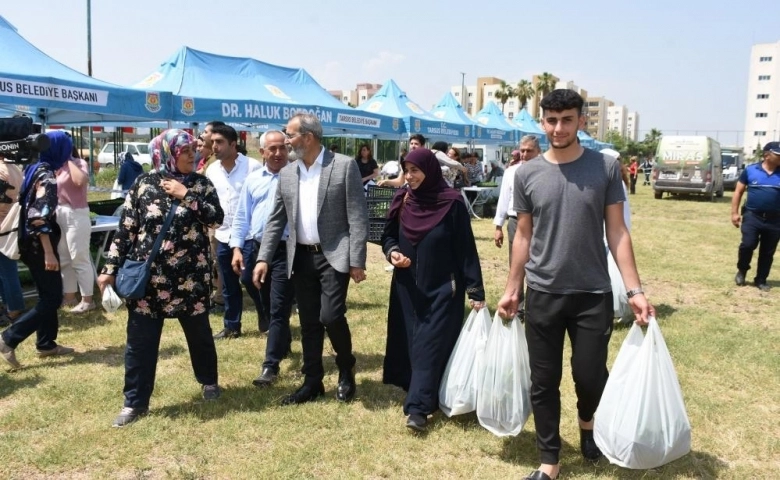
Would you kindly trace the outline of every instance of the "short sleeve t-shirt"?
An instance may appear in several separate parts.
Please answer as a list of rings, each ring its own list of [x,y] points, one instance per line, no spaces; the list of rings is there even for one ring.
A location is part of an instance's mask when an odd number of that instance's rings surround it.
[[[360,159],[356,159],[360,172],[361,178],[367,177],[373,173],[375,169],[379,168],[377,163],[374,159],[370,159],[367,163],[363,163]]]
[[[745,207],[748,211],[767,213],[776,213],[780,212],[780,170],[776,170],[770,174],[763,169],[761,163],[750,165],[743,170],[740,176],[739,181],[747,186],[747,201]]]
[[[564,164],[551,163],[541,156],[526,163],[515,175],[514,204],[515,211],[532,215],[533,225],[529,260],[526,266],[526,284],[533,289],[553,294],[604,293],[611,291],[606,251],[603,240],[605,207],[625,201],[620,165],[616,159],[586,148],[583,154],[575,161]]]

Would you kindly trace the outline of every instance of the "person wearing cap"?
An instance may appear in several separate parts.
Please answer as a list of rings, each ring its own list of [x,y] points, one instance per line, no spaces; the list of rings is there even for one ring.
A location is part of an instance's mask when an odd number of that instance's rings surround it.
[[[774,141],[766,144],[763,149],[763,161],[749,166],[744,169],[738,180],[732,200],[731,219],[733,225],[741,229],[742,237],[738,250],[737,274],[734,282],[739,286],[744,286],[754,251],[758,246],[757,268],[753,284],[762,291],[770,291],[767,281],[780,235],[780,172],[777,168],[780,164],[780,142]],[[740,211],[740,204],[744,191],[748,192],[747,201]]]

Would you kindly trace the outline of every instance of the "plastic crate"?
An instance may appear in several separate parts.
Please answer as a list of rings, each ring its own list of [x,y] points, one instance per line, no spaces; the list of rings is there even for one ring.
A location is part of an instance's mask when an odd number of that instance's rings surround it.
[[[373,243],[379,245],[385,226],[385,219],[379,220],[369,219],[369,229],[368,242]]]
[[[115,211],[122,205],[124,204],[125,198],[120,198],[118,199],[113,199],[89,202],[88,203],[89,210],[99,215],[105,215],[109,216],[114,215]]]

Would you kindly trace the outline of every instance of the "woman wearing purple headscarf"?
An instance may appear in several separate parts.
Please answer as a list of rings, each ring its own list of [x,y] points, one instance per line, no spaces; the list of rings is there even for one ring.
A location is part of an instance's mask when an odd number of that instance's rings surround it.
[[[149,147],[152,156],[153,170],[138,177],[127,194],[119,227],[109,251],[107,261],[98,280],[101,291],[108,285],[113,285],[117,271],[126,259],[143,261],[149,257],[153,245],[175,199],[180,201],[169,229],[165,232],[160,250],[151,266],[151,279],[143,299],[127,301],[128,317],[125,365],[124,407],[113,423],[113,427],[123,427],[147,413],[154,383],[160,338],[165,318],[177,318],[184,331],[196,380],[201,384],[204,400],[215,400],[220,394],[218,383],[217,356],[208,317],[212,258],[210,252],[207,230],[221,224],[224,216],[213,184],[205,176],[195,173],[195,139],[185,131],[172,129],[165,131],[151,141]]]
[[[471,306],[476,309],[483,308],[485,297],[478,255],[467,209],[460,193],[446,185],[435,153],[419,147],[408,154],[402,165],[407,186],[398,191],[392,201],[381,243],[387,259],[395,268],[391,287],[388,317],[388,334],[383,379],[384,383],[396,385],[408,391],[403,409],[408,418],[406,426],[421,432],[427,428],[427,416],[439,409],[438,391],[446,365],[460,333],[464,317],[464,295],[468,296]]]
[[[33,333],[37,333],[36,348],[39,357],[44,357],[69,354],[75,350],[55,343],[58,333],[58,310],[63,298],[63,285],[59,270],[59,257],[56,249],[62,234],[56,220],[56,209],[58,204],[56,172],[69,160],[72,148],[72,140],[63,131],[45,133],[50,141],[49,149],[41,153],[39,161],[28,166],[25,171],[19,199],[21,205],[18,237],[20,258],[29,270],[37,289],[38,301],[33,308],[18,318],[0,337],[0,355],[14,368],[21,367],[15,356],[15,347]]]

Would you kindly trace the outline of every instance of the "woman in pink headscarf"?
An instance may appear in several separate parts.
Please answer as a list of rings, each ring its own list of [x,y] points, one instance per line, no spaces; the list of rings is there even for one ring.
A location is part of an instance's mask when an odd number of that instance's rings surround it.
[[[195,173],[195,139],[184,130],[166,130],[149,143],[154,170],[138,177],[126,196],[122,218],[98,282],[101,289],[114,284],[116,272],[126,259],[144,261],[148,256],[175,199],[180,201],[169,229],[165,231],[162,245],[151,267],[151,279],[143,299],[127,301],[128,317],[125,365],[124,407],[114,422],[113,427],[123,427],[148,412],[149,401],[153,390],[159,344],[164,318],[177,318],[184,331],[196,379],[201,384],[204,400],[214,400],[220,396],[217,369],[217,356],[208,317],[211,268],[211,259],[207,229],[221,224],[224,216],[214,186],[205,176]]]

